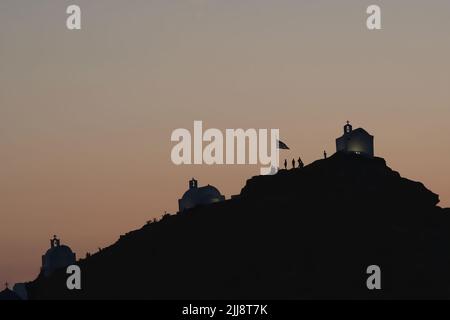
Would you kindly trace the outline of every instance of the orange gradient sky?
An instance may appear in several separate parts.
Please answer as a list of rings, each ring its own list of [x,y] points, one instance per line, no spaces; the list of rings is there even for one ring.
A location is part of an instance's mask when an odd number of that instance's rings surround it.
[[[192,127],[194,120],[202,120],[206,128],[279,128],[282,139],[292,149],[281,153],[282,159],[301,156],[306,164],[320,158],[324,149],[331,153],[335,151],[335,137],[340,136],[346,119],[375,135],[375,152],[405,177],[422,182],[441,197],[441,207],[450,205],[450,40],[450,2],[405,0],[390,1],[256,0],[73,0],[1,0],[0,8],[0,281],[15,282],[33,280],[39,272],[42,254],[48,249],[50,237],[55,233],[81,257],[116,241],[120,235],[143,225],[146,221],[177,209],[177,199],[183,194],[191,177],[196,177],[201,185],[213,184],[227,196],[239,193],[247,178],[259,173],[260,166],[174,166],[170,159],[172,129]],[[365,26],[366,9],[371,3],[382,6],[383,31],[368,31]],[[82,7],[82,31],[68,31],[65,26],[66,6],[75,3]]]

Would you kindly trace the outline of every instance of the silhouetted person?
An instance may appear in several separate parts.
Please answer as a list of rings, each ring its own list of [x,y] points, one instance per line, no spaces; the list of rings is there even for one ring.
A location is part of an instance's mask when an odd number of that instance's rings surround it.
[[[298,166],[299,168],[303,168],[304,167],[304,163],[302,161],[300,157],[298,159]]]
[[[285,159],[284,164],[285,170],[287,170],[287,159]]]
[[[292,169],[295,169],[295,159],[292,159]]]
[[[324,159],[327,159],[327,153],[328,152],[324,151]]]

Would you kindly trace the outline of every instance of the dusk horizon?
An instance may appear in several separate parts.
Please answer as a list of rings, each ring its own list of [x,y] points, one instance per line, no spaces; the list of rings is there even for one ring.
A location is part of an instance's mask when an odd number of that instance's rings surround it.
[[[41,272],[43,256],[50,247],[49,241],[55,235],[76,254],[77,260],[114,244],[124,235],[168,214],[175,215],[192,200],[181,201],[195,179],[195,187],[213,186],[219,193],[212,203],[226,201],[239,194],[251,179],[273,164],[262,163],[258,152],[257,163],[226,164],[226,130],[279,129],[279,139],[287,147],[279,149],[279,177],[294,166],[306,166],[334,155],[338,149],[360,155],[348,145],[341,146],[336,140],[345,135],[347,121],[352,125],[351,132],[363,128],[362,155],[385,159],[387,166],[409,181],[422,183],[427,190],[439,196],[438,208],[450,208],[450,125],[450,41],[450,2],[436,0],[425,3],[417,0],[342,1],[198,0],[135,0],[126,2],[117,0],[40,1],[2,0],[0,4],[0,118],[1,176],[0,283],[23,283],[35,280]],[[204,132],[211,128],[223,134],[223,164],[175,164],[172,150],[177,142],[170,139],[176,129],[185,129],[192,134],[192,159],[194,163],[194,121],[202,121]],[[382,9],[382,26],[381,30],[367,30],[367,7],[376,3]],[[67,30],[67,7],[72,4],[81,7],[81,30]]]

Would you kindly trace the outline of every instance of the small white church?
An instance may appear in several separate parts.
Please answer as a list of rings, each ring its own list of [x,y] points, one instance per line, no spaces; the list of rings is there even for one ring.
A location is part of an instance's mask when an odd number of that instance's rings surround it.
[[[367,131],[362,128],[358,128],[354,130],[351,124],[347,120],[347,123],[344,127],[344,134],[340,137],[336,139],[336,151],[339,152],[353,153],[361,155],[368,157],[374,157],[374,136],[370,135]]]

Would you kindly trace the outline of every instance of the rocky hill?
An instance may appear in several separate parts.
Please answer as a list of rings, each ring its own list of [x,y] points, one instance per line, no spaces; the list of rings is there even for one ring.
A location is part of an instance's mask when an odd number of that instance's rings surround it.
[[[388,167],[383,159],[336,153],[330,158],[317,161],[301,169],[283,170],[272,176],[259,176],[249,179],[238,197],[219,203],[195,208],[179,214],[167,216],[155,223],[149,224],[120,238],[115,244],[90,257],[79,262],[82,272],[82,291],[67,291],[65,270],[59,270],[48,278],[42,276],[27,285],[30,299],[92,299],[96,298],[131,299],[242,299],[273,299],[384,298],[450,298],[450,210],[438,207],[439,197],[419,183],[404,178]],[[366,268],[371,265],[378,265],[381,269],[381,290],[368,290]]]

